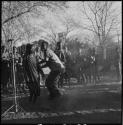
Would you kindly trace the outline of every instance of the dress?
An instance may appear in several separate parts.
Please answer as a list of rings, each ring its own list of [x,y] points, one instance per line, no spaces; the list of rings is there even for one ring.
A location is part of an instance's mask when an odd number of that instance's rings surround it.
[[[33,54],[31,54],[24,57],[23,67],[24,65],[24,69],[25,73],[24,71],[25,74],[24,74],[26,81],[27,84],[29,88],[30,92],[31,93],[32,93],[38,96],[40,95],[40,85],[39,78],[38,67],[35,55]]]

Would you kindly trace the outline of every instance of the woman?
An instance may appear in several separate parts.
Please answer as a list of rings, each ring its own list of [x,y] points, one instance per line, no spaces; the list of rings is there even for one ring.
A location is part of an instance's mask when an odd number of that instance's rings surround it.
[[[29,89],[30,95],[29,101],[33,101],[33,103],[35,103],[38,96],[40,96],[40,83],[39,78],[38,67],[36,58],[35,53],[34,54],[35,48],[32,46],[34,45],[28,44],[27,44],[26,48],[26,52],[23,63],[25,73],[25,77],[27,85]]]

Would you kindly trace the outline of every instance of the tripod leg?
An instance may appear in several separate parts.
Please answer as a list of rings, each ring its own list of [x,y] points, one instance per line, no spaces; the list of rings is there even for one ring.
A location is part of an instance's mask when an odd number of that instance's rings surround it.
[[[17,105],[18,112],[20,108],[21,112],[26,112],[21,106]]]
[[[3,118],[7,113],[8,111],[9,113],[9,109],[10,110],[15,106],[13,105],[3,113],[2,116]]]

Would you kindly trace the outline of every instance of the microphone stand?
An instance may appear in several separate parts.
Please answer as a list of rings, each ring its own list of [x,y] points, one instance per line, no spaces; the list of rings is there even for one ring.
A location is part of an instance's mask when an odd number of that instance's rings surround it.
[[[25,112],[25,111],[20,105],[19,107],[19,102],[17,100],[17,91],[16,82],[16,78],[15,74],[16,76],[15,72],[16,68],[15,63],[15,52],[13,50],[13,43],[11,40],[12,54],[12,68],[11,66],[12,70],[13,76],[12,74],[13,80],[12,81],[14,85],[13,91],[14,95],[14,99],[13,103],[15,103],[2,114],[2,117],[4,117],[9,113],[19,113],[19,110],[21,112]],[[14,112],[10,112],[13,108],[14,110]]]

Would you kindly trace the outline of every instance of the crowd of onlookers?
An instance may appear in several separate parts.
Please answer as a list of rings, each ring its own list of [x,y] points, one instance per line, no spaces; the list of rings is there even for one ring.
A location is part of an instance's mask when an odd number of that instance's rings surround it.
[[[65,67],[65,72],[62,74],[60,76],[58,87],[63,87],[64,83],[69,84],[70,82],[70,78],[72,77],[77,78],[78,82],[78,83],[82,84],[86,84],[85,85],[89,83],[94,84],[98,83],[101,79],[101,77],[103,74],[103,69],[106,70],[106,68],[99,68],[100,59],[100,55],[96,53],[96,52],[95,48],[89,48],[88,50],[88,54],[85,55],[81,52],[83,51],[79,51],[75,58],[72,58],[72,51],[68,50],[68,49],[67,45],[63,50],[62,43],[63,42],[58,42],[54,51],[54,52],[59,58],[64,65]],[[1,79],[1,83],[2,91],[5,92],[9,92],[13,85],[13,74],[12,70],[13,60],[12,62],[13,54],[4,46],[2,46],[1,49],[2,58],[1,63],[2,61],[1,69],[2,73]],[[25,80],[23,70],[23,60],[25,53],[26,50],[24,48],[23,50],[16,48],[18,47],[13,47],[14,59],[14,65],[16,65],[15,71],[16,77],[16,82],[19,87],[18,87],[20,92],[21,90],[22,92],[26,91],[27,87],[25,83]],[[115,57],[114,66],[116,70],[117,79],[120,80],[121,74],[121,55],[117,46],[115,53]],[[38,45],[40,44],[35,43],[36,48],[35,50],[40,56],[40,52]],[[43,79],[42,77],[43,81],[45,78]]]

